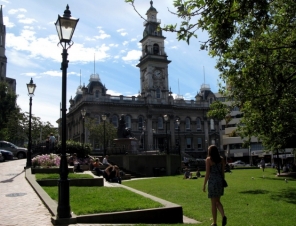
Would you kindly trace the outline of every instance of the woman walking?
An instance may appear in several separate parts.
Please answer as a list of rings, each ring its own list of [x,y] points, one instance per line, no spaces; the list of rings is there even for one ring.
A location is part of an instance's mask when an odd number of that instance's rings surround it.
[[[213,221],[212,226],[217,226],[217,208],[221,214],[222,218],[222,226],[225,226],[227,223],[227,219],[225,215],[222,203],[220,202],[220,198],[224,193],[223,181],[224,175],[224,171],[225,165],[223,157],[220,156],[218,149],[215,145],[211,145],[208,149],[208,156],[206,159],[206,173],[203,187],[203,191],[206,192],[206,185],[208,182],[208,196],[211,200],[211,206]]]

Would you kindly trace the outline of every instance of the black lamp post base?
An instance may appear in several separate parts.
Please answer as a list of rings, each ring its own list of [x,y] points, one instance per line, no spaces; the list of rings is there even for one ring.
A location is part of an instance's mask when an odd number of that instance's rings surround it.
[[[70,218],[72,217],[71,212],[70,205],[68,205],[69,203],[69,180],[67,179],[65,180],[61,179],[58,181],[59,195],[59,202],[57,210],[57,218]]]

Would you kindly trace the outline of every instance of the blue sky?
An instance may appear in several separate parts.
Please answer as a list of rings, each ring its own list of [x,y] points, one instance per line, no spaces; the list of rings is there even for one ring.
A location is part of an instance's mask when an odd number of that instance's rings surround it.
[[[62,50],[58,45],[58,38],[54,24],[59,14],[61,17],[68,3],[73,16],[71,17],[80,18],[73,37],[74,44],[68,51],[68,57],[69,63],[67,85],[67,100],[74,96],[79,85],[87,85],[91,74],[98,73],[102,82],[108,89],[107,93],[113,95],[124,95],[128,96],[137,95],[140,89],[140,72],[136,65],[139,61],[141,48],[140,41],[144,30],[143,21],[130,5],[121,0],[110,0],[106,1],[100,0],[53,0],[49,1],[23,0],[0,0],[3,9],[4,23],[6,27],[6,55],[8,59],[7,70],[7,77],[16,78],[17,84],[18,104],[24,113],[29,111],[29,99],[26,85],[32,77],[37,87],[33,98],[32,113],[44,122],[48,121],[57,126],[56,121],[60,115],[62,73],[60,69],[62,59],[61,55]],[[176,40],[176,33],[163,32],[166,38],[165,49],[168,59],[172,61],[169,65],[169,84],[173,93],[183,95],[185,99],[193,99],[203,83],[209,84],[213,93],[218,91],[218,72],[215,68],[216,60],[208,56],[207,52],[199,50],[200,42],[207,39],[207,33],[198,32],[198,39],[193,38],[188,46],[186,42]],[[158,10],[158,17],[162,25],[179,23],[179,19],[167,10],[175,11],[172,0],[154,0],[153,6]],[[136,0],[134,5],[144,17],[150,6],[150,0]]]

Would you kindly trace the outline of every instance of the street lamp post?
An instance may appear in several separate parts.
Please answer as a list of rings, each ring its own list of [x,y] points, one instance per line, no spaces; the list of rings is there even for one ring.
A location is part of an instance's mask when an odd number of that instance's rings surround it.
[[[168,115],[164,115],[164,119],[166,123],[166,142],[167,154],[169,154],[169,145],[168,138],[167,129]]]
[[[145,148],[145,133],[146,129],[145,124],[145,120],[144,123],[142,127],[143,133],[143,151],[147,150]]]
[[[181,149],[180,144],[181,146],[180,135],[180,120],[178,119],[177,118],[176,122],[178,126],[178,151],[180,156],[181,154]]]
[[[106,156],[106,152],[105,141],[105,127],[106,115],[102,115],[102,119],[104,122],[104,138],[103,143],[104,141],[103,145],[104,149],[103,152],[104,150],[104,156]]]
[[[68,5],[67,6],[63,16],[58,15],[58,18],[55,24],[57,31],[59,39],[59,44],[63,47],[62,58],[63,60],[61,64],[62,76],[62,122],[61,145],[61,157],[59,170],[60,178],[58,182],[59,192],[58,197],[57,218],[71,218],[70,203],[69,183],[68,176],[68,167],[66,155],[66,102],[67,80],[67,74],[68,62],[67,58],[68,54],[67,51],[73,44],[72,37],[79,19],[71,18],[71,12]]]
[[[83,134],[82,132],[83,138],[83,143],[82,141],[84,147],[85,142],[85,119],[86,111],[87,110],[83,109],[82,108],[81,113],[83,121]]]
[[[32,166],[32,158],[31,153],[32,145],[31,128],[31,124],[32,112],[31,114],[32,106],[32,97],[34,96],[34,92],[36,88],[36,86],[33,82],[32,78],[31,77],[30,83],[27,84],[28,94],[30,96],[29,109],[29,128],[28,145],[27,158],[26,167],[28,168]]]

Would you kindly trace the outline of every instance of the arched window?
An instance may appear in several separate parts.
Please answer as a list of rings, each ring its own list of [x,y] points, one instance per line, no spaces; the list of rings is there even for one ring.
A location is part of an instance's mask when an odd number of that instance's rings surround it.
[[[189,118],[186,118],[186,130],[190,130],[191,127],[190,120]]]
[[[210,104],[212,104],[213,100],[213,98],[210,98]]]
[[[212,118],[210,121],[210,129],[212,130],[216,129],[214,127],[214,120]]]
[[[162,117],[158,117],[158,129],[163,129],[163,118]]]
[[[96,98],[100,97],[99,96],[99,92],[100,91],[96,90],[95,95]]]
[[[138,129],[142,129],[143,124],[143,120],[144,121],[142,116],[141,115],[138,119]]]
[[[126,115],[125,118],[126,128],[131,128],[131,117],[128,115]]]
[[[158,53],[159,55],[159,45],[158,44],[154,44],[153,47],[153,54],[157,55]]]
[[[113,115],[112,119],[112,123],[117,129],[118,125],[118,117],[115,115]]]
[[[196,126],[197,130],[201,130],[201,122],[200,118],[197,118],[196,122]]]
[[[157,88],[156,93],[156,98],[159,99],[160,97],[160,88]]]

